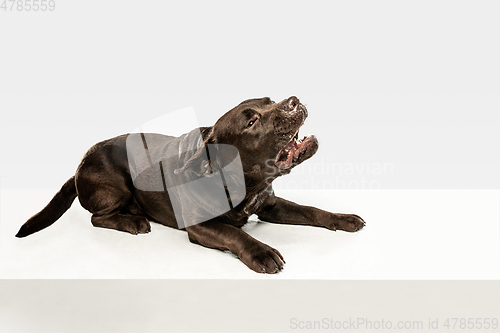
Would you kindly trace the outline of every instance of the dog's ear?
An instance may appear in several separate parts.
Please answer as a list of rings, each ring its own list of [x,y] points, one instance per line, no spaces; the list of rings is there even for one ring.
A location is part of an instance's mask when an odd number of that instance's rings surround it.
[[[200,147],[190,156],[187,159],[182,167],[173,171],[176,174],[187,172],[191,173],[199,177],[208,176],[214,172],[217,150],[216,146],[217,140],[212,128],[209,135],[202,143]]]

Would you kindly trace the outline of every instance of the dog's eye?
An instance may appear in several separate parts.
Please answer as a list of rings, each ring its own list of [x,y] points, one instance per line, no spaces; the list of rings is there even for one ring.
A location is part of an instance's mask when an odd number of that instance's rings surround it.
[[[247,128],[249,128],[255,124],[253,123],[257,122],[255,120],[251,120],[247,125]]]

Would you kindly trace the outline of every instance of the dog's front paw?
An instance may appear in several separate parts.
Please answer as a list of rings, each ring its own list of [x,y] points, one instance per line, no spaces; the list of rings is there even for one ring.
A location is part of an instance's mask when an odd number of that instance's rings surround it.
[[[365,225],[365,221],[360,217],[356,215],[352,214],[332,214],[331,219],[326,226],[328,229],[336,231],[337,230],[341,230],[349,232],[355,232],[361,230]]]
[[[245,247],[238,256],[248,267],[256,272],[261,273],[273,274],[281,271],[285,263],[283,257],[279,252],[279,251],[265,244],[258,242],[256,242]]]

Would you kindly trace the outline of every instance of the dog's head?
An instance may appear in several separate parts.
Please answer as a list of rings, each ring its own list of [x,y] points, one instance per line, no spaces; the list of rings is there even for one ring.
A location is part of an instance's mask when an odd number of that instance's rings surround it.
[[[222,116],[213,127],[210,134],[204,142],[209,143],[230,144],[238,149],[246,178],[250,178],[256,181],[260,179],[273,179],[283,174],[289,173],[292,168],[313,156],[318,148],[318,142],[313,135],[299,139],[298,132],[308,115],[306,107],[301,103],[297,97],[293,96],[278,103],[273,102],[269,97],[263,98],[246,100],[235,107]]]

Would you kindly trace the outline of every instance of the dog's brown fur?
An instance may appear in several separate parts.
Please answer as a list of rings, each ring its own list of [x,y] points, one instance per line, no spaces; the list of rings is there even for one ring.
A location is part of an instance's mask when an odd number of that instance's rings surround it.
[[[314,136],[305,139],[298,145],[293,156],[284,152],[284,147],[289,144],[308,115],[306,109],[295,96],[278,103],[272,102],[269,98],[253,99],[243,102],[222,116],[213,127],[199,128],[205,144],[228,144],[237,148],[240,155],[244,174],[245,199],[226,213],[205,222],[186,227],[190,242],[230,252],[236,255],[252,270],[262,273],[276,273],[283,269],[284,257],[275,249],[253,238],[241,229],[251,214],[257,214],[261,220],[275,223],[316,226],[353,232],[363,228],[365,222],[357,215],[331,213],[312,207],[302,206],[275,196],[271,183],[276,177],[289,173],[292,168],[315,154],[319,144]],[[24,224],[16,237],[24,237],[52,224],[66,211],[77,196],[82,206],[93,214],[91,220],[94,226],[114,229],[134,234],[150,232],[150,220],[177,229],[175,215],[167,191],[144,191],[134,187],[127,157],[126,142],[128,134],[95,144],[85,155],[74,177],[70,178],[47,206]],[[209,172],[193,158],[188,161],[171,161],[170,169],[190,170],[198,174]]]

